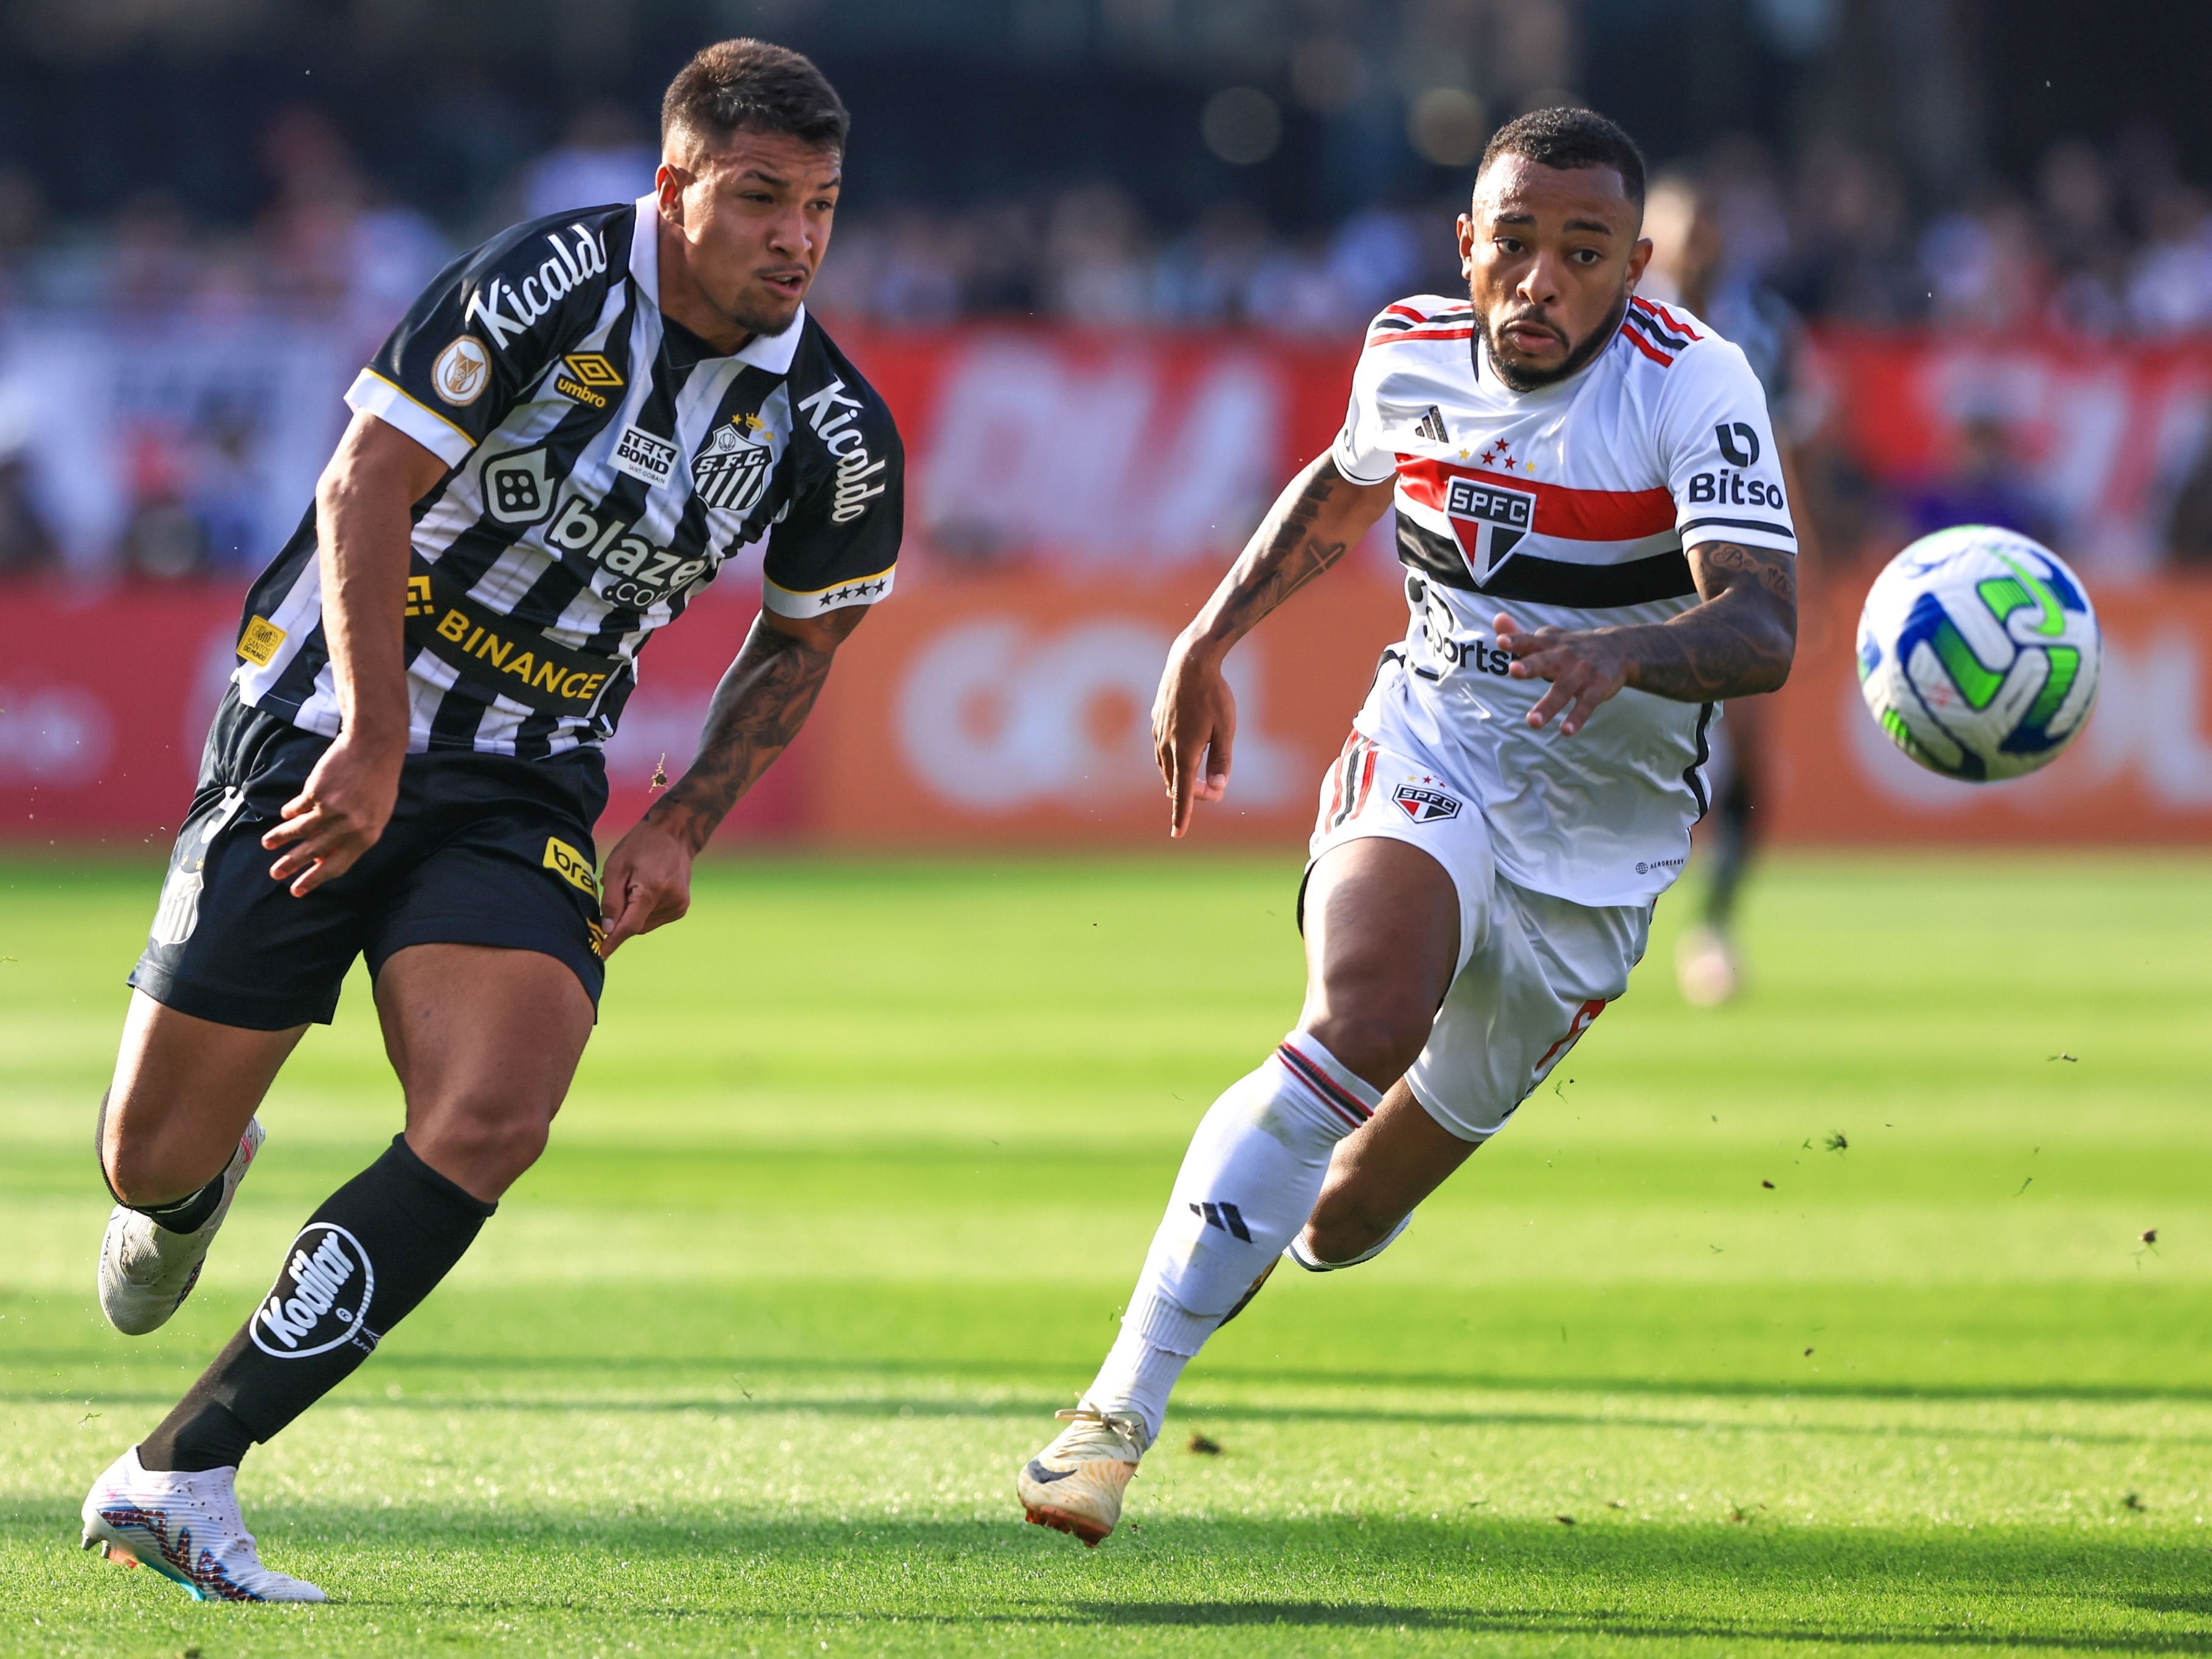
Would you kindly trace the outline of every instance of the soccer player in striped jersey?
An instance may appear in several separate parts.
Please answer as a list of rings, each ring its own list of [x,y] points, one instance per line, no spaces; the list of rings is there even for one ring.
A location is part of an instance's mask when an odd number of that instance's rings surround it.
[[[216,717],[144,954],[98,1138],[104,1174],[117,1200],[98,1264],[101,1307],[120,1331],[152,1331],[187,1297],[262,1136],[255,1109],[307,1024],[331,1020],[349,963],[365,955],[407,1114],[404,1134],[315,1212],[287,1253],[273,1290],[173,1412],[99,1479],[83,1506],[85,1546],[151,1566],[204,1599],[322,1600],[319,1589],[262,1565],[234,1495],[238,1463],[351,1371],[457,1262],[509,1185],[537,1158],[595,1020],[605,959],[626,939],[684,914],[692,860],[732,806],[800,729],[843,639],[891,587],[902,524],[902,448],[887,408],[803,307],[836,208],[848,114],[805,58],[755,40],[729,40],[701,52],[668,88],[655,191],[639,200],[520,225],[453,263],[421,297],[347,395],[354,415],[307,517],[247,597],[232,685]],[[602,758],[653,633],[675,621],[735,550],[765,538],[763,609],[714,696],[696,759],[598,870],[592,827],[607,798]]]
[[[1198,1126],[1111,1352],[1060,1433],[1017,1473],[1028,1518],[1096,1543],[1109,1534],[1182,1369],[1286,1255],[1316,1272],[1367,1261],[1401,1231],[1415,1206],[1500,1127],[1625,986],[1645,945],[1652,906],[1686,861],[1691,827],[1707,808],[1707,739],[1718,702],[1779,686],[1795,651],[1795,538],[1763,394],[1741,352],[1694,317],[1635,295],[1651,246],[1641,234],[1644,167],[1628,136],[1592,112],[1552,108],[1517,118],[1492,137],[1458,228],[1468,297],[1418,296],[1387,308],[1372,324],[1337,441],[1293,479],[1170,655],[1154,711],[1154,738],[1177,836],[1228,787],[1236,716],[1222,659],[1275,605],[1334,565],[1394,502],[1411,625],[1384,655],[1343,753],[1326,775],[1299,908],[1310,970],[1304,1010],[1273,1055],[1224,1093]]]

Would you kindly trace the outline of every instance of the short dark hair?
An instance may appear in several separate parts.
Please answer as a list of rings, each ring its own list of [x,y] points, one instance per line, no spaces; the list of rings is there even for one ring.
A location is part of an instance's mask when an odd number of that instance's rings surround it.
[[[1522,115],[1500,128],[1490,139],[1481,156],[1478,177],[1501,155],[1516,155],[1542,166],[1563,170],[1607,167],[1620,173],[1626,194],[1642,213],[1646,194],[1645,160],[1636,143],[1620,125],[1590,109],[1567,106],[1539,109]]]
[[[660,123],[664,142],[679,128],[711,143],[739,130],[789,134],[813,146],[843,152],[849,127],[849,114],[830,84],[808,57],[757,39],[738,38],[718,42],[700,50],[673,79],[664,97]]]

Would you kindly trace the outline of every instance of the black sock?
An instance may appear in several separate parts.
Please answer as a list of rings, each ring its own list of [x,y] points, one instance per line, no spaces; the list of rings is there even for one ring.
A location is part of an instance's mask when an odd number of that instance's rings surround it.
[[[420,1303],[462,1256],[495,1206],[481,1202],[426,1164],[398,1137],[382,1157],[328,1199],[294,1240],[273,1290],[178,1406],[139,1449],[142,1465],[150,1469],[202,1470],[238,1462],[248,1441],[265,1442],[354,1370],[386,1333]]]
[[[220,1172],[206,1186],[185,1198],[161,1206],[127,1205],[124,1206],[149,1218],[161,1228],[180,1234],[195,1232],[212,1217],[222,1200],[225,1173]]]

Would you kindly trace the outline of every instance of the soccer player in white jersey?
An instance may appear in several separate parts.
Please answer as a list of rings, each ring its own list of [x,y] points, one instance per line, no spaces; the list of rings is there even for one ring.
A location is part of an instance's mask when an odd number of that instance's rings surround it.
[[[901,447],[888,410],[802,306],[834,220],[848,118],[831,87],[804,57],[759,41],[733,40],[702,51],[669,87],[654,193],[514,228],[453,263],[425,291],[347,394],[354,416],[309,513],[247,595],[232,685],[216,719],[144,953],[98,1137],[102,1170],[116,1199],[98,1264],[102,1311],[125,1334],[152,1331],[187,1297],[262,1136],[257,1105],[309,1024],[331,1020],[351,961],[364,957],[406,1109],[405,1133],[316,1210],[285,1254],[274,1288],[172,1412],[97,1479],[82,1507],[84,1546],[151,1567],[202,1599],[322,1601],[320,1589],[263,1565],[234,1493],[239,1462],[350,1373],[460,1259],[507,1188],[537,1159],[594,1023],[605,959],[625,939],[684,914],[693,856],[804,722],[843,639],[890,587],[901,530]],[[652,635],[677,620],[732,552],[765,536],[763,609],[715,695],[694,763],[597,870],[592,827],[607,798],[602,757]]]
[[[1170,652],[1152,720],[1176,836],[1229,787],[1236,714],[1221,663],[1232,645],[1285,599],[1334,564],[1394,501],[1412,623],[1383,658],[1343,753],[1326,775],[1299,907],[1310,976],[1298,1023],[1268,1059],[1220,1096],[1197,1128],[1110,1352],[1060,1434],[1017,1474],[1028,1518],[1096,1544],[1115,1528],[1128,1480],[1159,1432],[1170,1388],[1209,1335],[1254,1295],[1282,1255],[1316,1272],[1369,1261],[1401,1231],[1414,1207],[1505,1121],[1614,998],[1644,950],[1653,903],[1680,871],[1708,795],[1701,769],[1717,703],[1782,684],[1796,642],[1794,535],[1761,390],[1741,352],[1692,315],[1638,300],[1644,162],[1626,133],[1593,112],[1551,108],[1510,122],[1487,145],[1459,232],[1468,299],[1418,296],[1387,308],[1372,324],[1339,439],[1289,483],[1225,579]]]

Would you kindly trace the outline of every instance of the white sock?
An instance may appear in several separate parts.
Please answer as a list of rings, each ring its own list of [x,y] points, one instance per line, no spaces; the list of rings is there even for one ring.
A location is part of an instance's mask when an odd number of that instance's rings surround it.
[[[1122,1331],[1085,1400],[1094,1407],[1140,1416],[1149,1439],[1158,1434],[1169,1394],[1184,1366],[1304,1225],[1321,1190],[1334,1145],[1371,1115],[1382,1094],[1343,1066],[1311,1035],[1294,1030],[1258,1070],[1238,1080],[1211,1107],[1194,1134],[1123,1321]]]

